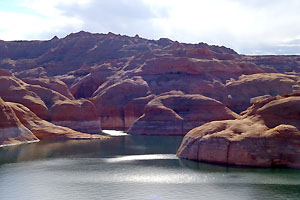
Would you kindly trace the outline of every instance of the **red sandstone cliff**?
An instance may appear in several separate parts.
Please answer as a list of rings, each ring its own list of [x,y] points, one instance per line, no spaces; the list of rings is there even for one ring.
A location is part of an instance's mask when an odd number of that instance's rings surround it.
[[[14,112],[9,105],[7,105],[0,97],[0,147],[7,145],[12,145],[26,143],[35,142],[39,141],[37,137],[27,128],[22,124],[16,116]]]
[[[300,140],[300,118],[299,114],[300,102],[300,96],[295,96],[281,97],[273,97],[259,101],[254,104],[246,111],[244,115],[237,120],[216,121],[205,124],[194,129],[187,133],[177,153],[180,158],[185,158],[194,160],[228,164],[267,167],[276,165],[300,168],[299,150]]]

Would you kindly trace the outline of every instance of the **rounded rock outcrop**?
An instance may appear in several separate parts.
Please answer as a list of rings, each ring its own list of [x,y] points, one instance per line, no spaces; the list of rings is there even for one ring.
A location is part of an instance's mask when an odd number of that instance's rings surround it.
[[[8,145],[13,145],[25,143],[35,142],[39,141],[35,135],[21,123],[12,109],[7,103],[3,101],[1,97],[0,98],[0,147],[2,147]]]
[[[144,97],[148,96],[149,92],[149,88],[147,83],[142,78],[138,77],[134,77],[134,78],[121,81],[114,84],[108,87],[95,97],[93,101],[96,108],[97,113],[100,118],[102,128],[111,129],[125,129],[125,115],[124,108],[129,102],[138,97]]]
[[[193,128],[210,121],[226,119],[234,119],[239,116],[233,112],[218,101],[201,95],[185,95],[182,93],[175,92],[174,94],[170,93],[166,93],[161,95],[157,97],[151,101],[146,105],[144,115],[135,121],[128,131],[131,134],[138,134],[161,135],[184,135]]]
[[[227,164],[265,167],[278,166],[283,166],[300,168],[300,153],[299,149],[300,141],[300,117],[299,113],[300,103],[300,96],[280,97],[279,96],[263,100],[254,104],[247,110],[243,116],[236,120],[214,121],[195,128],[187,133],[182,142],[177,154],[180,158],[184,158],[193,160]]]
[[[101,129],[99,117],[97,115],[95,107],[91,101],[84,99],[80,99],[78,100],[70,100],[58,101],[51,107],[50,111],[50,121],[57,125],[68,127],[77,131],[88,133],[101,133]]]
[[[28,108],[21,104],[16,103],[8,102],[8,104],[14,111],[16,115],[21,122],[25,126],[37,137],[42,140],[45,139],[102,139],[107,138],[98,134],[91,134],[79,132],[66,127],[56,125],[47,121],[41,119],[35,114],[28,109]]]

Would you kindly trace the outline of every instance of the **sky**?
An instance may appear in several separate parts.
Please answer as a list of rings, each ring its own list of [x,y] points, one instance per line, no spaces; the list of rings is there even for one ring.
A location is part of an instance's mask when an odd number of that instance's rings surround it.
[[[59,0],[0,0],[0,40],[48,40],[55,36],[62,38],[73,32],[78,32],[82,30],[94,33],[105,33],[112,32],[117,34],[133,36],[137,35],[149,39],[169,38],[175,41],[190,43],[204,42],[209,44],[226,46],[242,54],[300,54],[300,0],[294,0],[183,0]]]

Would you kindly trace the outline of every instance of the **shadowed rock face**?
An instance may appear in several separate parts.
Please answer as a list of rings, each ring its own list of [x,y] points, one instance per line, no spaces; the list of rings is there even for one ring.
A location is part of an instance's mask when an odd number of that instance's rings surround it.
[[[234,119],[239,116],[233,112],[221,103],[213,99],[200,95],[184,95],[183,93],[175,92],[175,94],[167,93],[157,97],[151,101],[146,105],[144,115],[139,118],[131,127],[128,132],[131,134],[140,134],[163,135],[184,135],[191,129],[195,127],[210,121],[218,120],[223,119]]]
[[[14,112],[9,105],[7,105],[0,97],[0,147],[7,145],[13,145],[17,144],[35,142],[39,141],[36,136],[19,121]]]
[[[149,92],[149,88],[147,84],[144,80],[139,77],[135,77],[137,78],[129,79],[125,80],[112,85],[101,92],[96,96],[94,100],[94,104],[96,108],[98,116],[100,117],[101,123],[102,128],[113,129],[115,128],[120,129],[125,129],[125,113],[124,108],[129,102],[138,97],[143,97],[147,96]]]
[[[291,167],[300,167],[299,147],[300,143],[300,117],[299,113],[300,103],[300,96],[292,96],[290,97],[275,97],[263,100],[256,103],[248,109],[244,115],[237,120],[214,121],[203,125],[192,130],[185,136],[177,154],[181,158],[227,164],[231,164],[252,166],[269,167],[275,165],[281,165]]]
[[[148,102],[152,100],[155,96],[156,95],[148,95],[150,96],[136,98],[132,100],[126,105],[125,105],[124,109],[125,127],[126,129],[130,128],[133,123],[141,116],[144,114],[144,109]]]
[[[70,89],[73,95],[77,98],[82,98],[91,97],[93,94],[98,88],[100,86],[107,81],[107,78],[115,73],[110,65],[102,65],[98,67],[94,67],[89,70],[88,69],[89,74],[81,78],[75,83],[72,85]]]

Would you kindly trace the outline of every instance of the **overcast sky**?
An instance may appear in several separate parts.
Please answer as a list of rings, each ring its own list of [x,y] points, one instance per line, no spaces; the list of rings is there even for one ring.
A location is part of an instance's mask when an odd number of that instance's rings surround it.
[[[165,37],[182,42],[194,43],[205,42],[209,44],[223,45],[232,48],[241,54],[300,54],[300,0],[294,0],[172,0],[0,0],[0,40],[21,40],[50,39],[55,35],[61,38],[72,32],[77,32],[81,30],[97,33],[113,32],[119,34],[133,36],[138,33],[142,38],[157,39]]]

